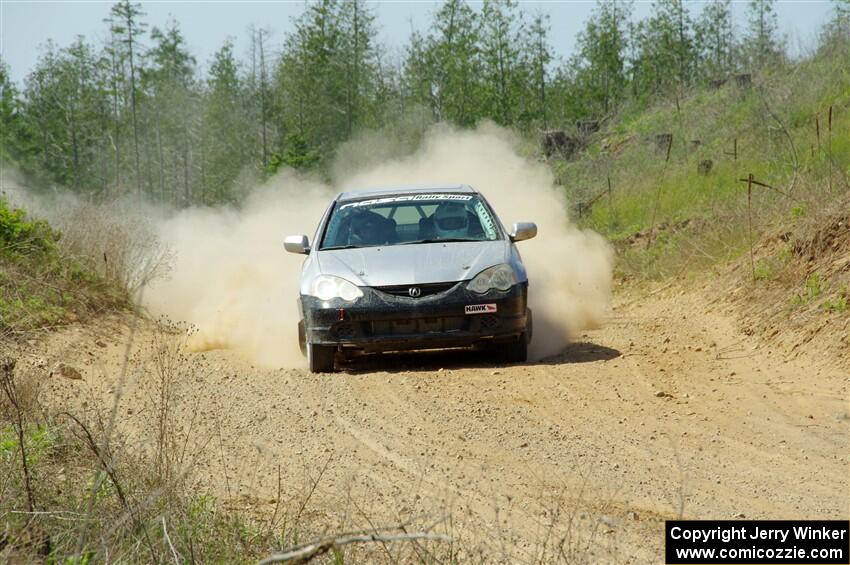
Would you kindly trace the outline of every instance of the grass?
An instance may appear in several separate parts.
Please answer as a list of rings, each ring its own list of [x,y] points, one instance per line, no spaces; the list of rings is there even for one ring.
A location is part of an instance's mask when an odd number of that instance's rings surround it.
[[[108,280],[77,258],[69,256],[62,240],[62,234],[44,221],[30,218],[24,210],[11,207],[5,198],[0,198],[0,332],[18,334],[44,327],[51,327],[88,317],[97,312],[128,305],[127,294],[122,287]]]
[[[3,391],[0,400],[0,515],[3,525],[0,535],[0,560],[27,562],[35,560],[51,563],[92,562],[106,560],[160,563],[179,555],[181,562],[245,562],[257,559],[275,545],[267,527],[238,513],[223,512],[216,498],[190,489],[191,463],[162,455],[172,446],[185,439],[170,412],[161,409],[153,413],[154,427],[163,433],[155,436],[153,452],[138,446],[109,420],[110,406],[89,403],[86,410],[75,412],[52,412],[40,402],[39,387],[45,376],[20,370],[7,362],[0,375]],[[173,390],[158,379],[159,399],[174,402]]]
[[[778,229],[796,229],[850,191],[850,79],[845,50],[825,51],[813,58],[757,74],[752,89],[741,90],[731,83],[718,90],[695,89],[681,92],[645,111],[630,107],[614,118],[578,160],[553,164],[558,179],[574,202],[588,202],[607,191],[609,177],[613,191],[597,199],[589,212],[577,219],[582,226],[601,232],[618,247],[620,275],[656,279],[686,271],[694,272],[736,258],[764,236]],[[636,234],[687,221],[695,222],[695,227],[666,237],[654,232],[651,247],[623,244]],[[673,133],[669,163],[655,145],[655,134]],[[746,179],[748,175],[774,188],[755,186],[748,202]],[[696,164],[708,158],[714,162],[709,175],[699,175]],[[756,278],[764,281],[771,269],[766,264]],[[831,133],[827,117],[831,106],[833,116]]]

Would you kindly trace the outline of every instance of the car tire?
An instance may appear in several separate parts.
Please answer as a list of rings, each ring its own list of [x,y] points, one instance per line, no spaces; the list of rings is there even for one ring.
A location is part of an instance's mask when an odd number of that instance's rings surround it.
[[[522,363],[527,361],[528,355],[528,342],[529,340],[527,330],[521,334],[514,341],[504,344],[504,347],[501,349],[504,361],[508,363]]]
[[[299,348],[303,356],[307,357],[306,332],[303,320],[298,322],[298,334]]]
[[[309,370],[314,373],[326,373],[334,371],[334,367],[336,348],[327,346],[316,345],[308,342],[306,345],[307,349],[307,355]]]

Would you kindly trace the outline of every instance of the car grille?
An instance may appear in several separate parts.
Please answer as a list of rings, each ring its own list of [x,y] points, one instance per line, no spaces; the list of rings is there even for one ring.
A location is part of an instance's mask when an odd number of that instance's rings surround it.
[[[374,321],[371,324],[372,335],[379,336],[392,336],[418,334],[437,333],[456,331],[467,329],[468,320],[463,317],[443,317],[439,318],[404,319],[400,320]]]
[[[480,325],[481,330],[486,330],[490,331],[495,330],[501,325],[501,320],[497,316],[489,315],[483,315],[478,318],[478,322]]]
[[[395,296],[404,297],[411,297],[410,292],[410,288],[418,288],[421,294],[417,298],[435,295],[449,290],[459,283],[457,282],[443,282],[439,283],[399,285],[372,287],[378,291]]]

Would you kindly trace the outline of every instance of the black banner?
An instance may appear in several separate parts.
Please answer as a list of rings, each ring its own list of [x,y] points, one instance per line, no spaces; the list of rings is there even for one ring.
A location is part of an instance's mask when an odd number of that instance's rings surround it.
[[[725,520],[717,521],[680,520],[665,522],[665,560],[668,565],[733,564],[742,565],[756,564],[760,565],[779,564],[839,565],[850,565],[850,522],[834,520],[829,521],[779,520]]]

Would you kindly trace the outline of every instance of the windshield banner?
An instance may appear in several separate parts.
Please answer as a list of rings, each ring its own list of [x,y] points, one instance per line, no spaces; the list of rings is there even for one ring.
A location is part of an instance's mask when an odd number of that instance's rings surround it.
[[[374,205],[398,202],[421,201],[447,200],[454,201],[468,201],[472,199],[472,195],[462,194],[420,194],[379,198],[348,203],[341,206],[341,210],[350,207],[370,206]]]

